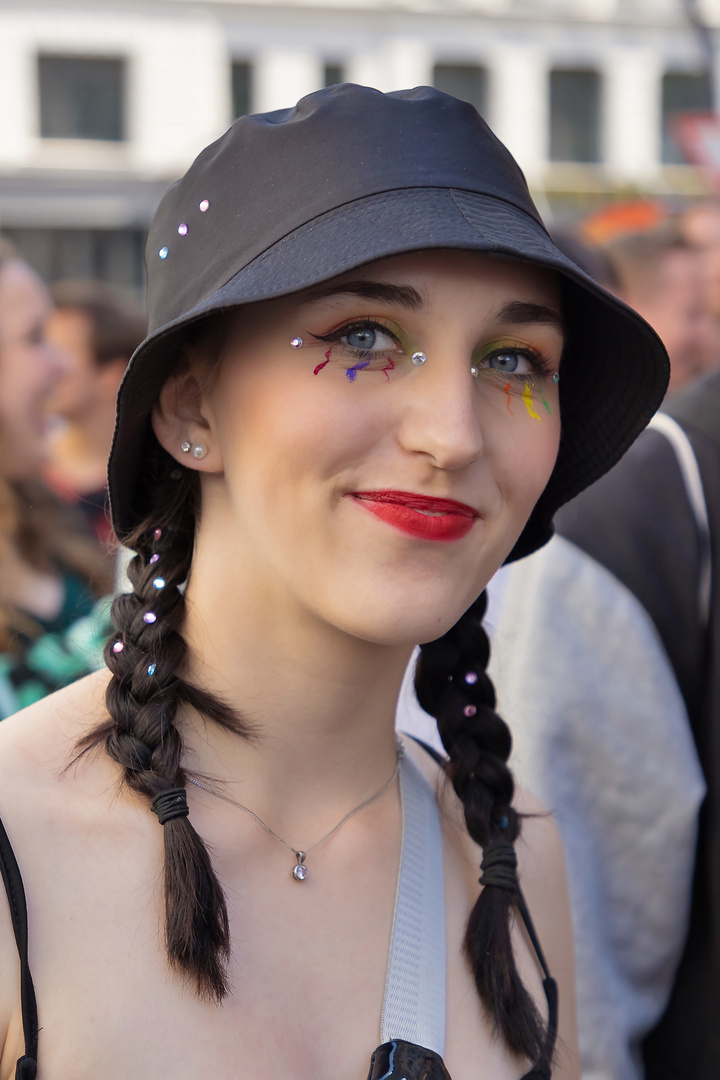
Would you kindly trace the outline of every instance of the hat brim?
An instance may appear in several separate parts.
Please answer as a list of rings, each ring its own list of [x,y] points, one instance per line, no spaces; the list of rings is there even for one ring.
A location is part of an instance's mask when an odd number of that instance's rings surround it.
[[[151,409],[172,370],[187,328],[213,313],[297,292],[379,259],[413,251],[442,248],[470,250],[522,260],[560,273],[567,338],[560,385],[562,432],[556,467],[509,559],[520,558],[541,546],[552,535],[552,515],[560,506],[607,471],[622,456],[658,408],[667,388],[670,366],[661,340],[640,316],[602,288],[560,252],[540,223],[510,202],[465,190],[441,188],[412,188],[374,194],[336,208],[308,222],[274,244],[176,320],[157,329],[135,350],[118,394],[118,416],[109,466],[109,485],[113,525],[120,540],[128,536],[151,509],[151,493],[142,485],[143,467],[153,435],[150,422]]]

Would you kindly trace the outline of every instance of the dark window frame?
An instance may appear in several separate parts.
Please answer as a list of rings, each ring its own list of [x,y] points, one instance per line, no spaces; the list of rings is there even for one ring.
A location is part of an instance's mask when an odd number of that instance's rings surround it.
[[[555,65],[550,71],[548,78],[549,122],[549,142],[548,155],[551,162],[590,164],[602,164],[604,150],[602,133],[604,82],[602,70],[588,66]],[[566,93],[574,79],[574,93]],[[582,117],[582,112],[586,107],[589,111],[589,116]]]
[[[127,104],[128,58],[122,55],[74,54],[44,51],[37,54],[38,124],[41,138],[121,144],[128,141],[128,113]]]

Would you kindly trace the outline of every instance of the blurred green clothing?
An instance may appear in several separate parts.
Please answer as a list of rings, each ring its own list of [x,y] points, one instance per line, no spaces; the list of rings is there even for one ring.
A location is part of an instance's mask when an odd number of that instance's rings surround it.
[[[7,717],[102,666],[104,645],[112,628],[110,620],[111,596],[95,602],[83,584],[73,575],[66,575],[66,596],[62,611],[51,621],[36,620],[44,632],[33,638],[21,633],[17,635],[17,651],[0,654],[0,720]]]

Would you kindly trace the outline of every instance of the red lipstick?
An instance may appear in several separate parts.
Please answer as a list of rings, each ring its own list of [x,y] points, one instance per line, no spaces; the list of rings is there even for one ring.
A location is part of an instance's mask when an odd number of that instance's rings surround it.
[[[410,492],[385,490],[381,491],[363,491],[347,493],[360,503],[372,514],[403,532],[420,539],[447,542],[461,539],[468,534],[479,515],[472,507],[454,500],[438,498]]]

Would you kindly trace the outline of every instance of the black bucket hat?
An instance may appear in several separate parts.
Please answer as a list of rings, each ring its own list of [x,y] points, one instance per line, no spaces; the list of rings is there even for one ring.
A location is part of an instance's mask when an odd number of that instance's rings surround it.
[[[560,388],[562,435],[556,467],[510,557],[515,559],[540,547],[552,535],[552,516],[557,508],[607,471],[624,453],[660,405],[668,384],[669,362],[658,336],[637,314],[608,293],[559,251],[545,230],[518,165],[471,106],[428,86],[389,94],[347,83],[310,94],[291,109],[241,118],[200,154],[185,176],[167,191],[151,227],[146,250],[150,333],[131,359],[119,392],[117,422],[109,466],[109,486],[113,523],[119,539],[125,538],[152,509],[151,493],[143,480],[153,439],[150,412],[190,327],[214,312],[297,292],[379,258],[422,249],[455,248],[508,256],[559,272],[567,333]]]

